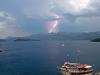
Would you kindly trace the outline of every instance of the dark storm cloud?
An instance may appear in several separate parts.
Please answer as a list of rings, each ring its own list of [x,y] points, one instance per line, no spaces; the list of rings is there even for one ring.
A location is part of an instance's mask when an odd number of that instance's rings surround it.
[[[1,27],[0,35],[3,36],[17,36],[19,34],[21,35],[24,32],[29,32],[38,33],[42,32],[42,33],[46,32],[45,29],[45,24],[48,20],[49,21],[57,19],[55,17],[50,14],[53,13],[54,13],[60,16],[61,16],[61,21],[64,23],[60,23],[59,27],[60,27],[59,29],[63,27],[63,30],[66,31],[67,31],[68,28],[71,32],[72,31],[78,30],[81,31],[90,31],[94,30],[95,31],[100,30],[97,28],[100,28],[99,22],[100,18],[100,0],[65,0],[67,1],[63,0],[1,0],[0,3],[0,29]],[[6,27],[7,29],[8,27],[9,33],[5,32]],[[4,12],[9,15],[9,18],[8,16],[3,14],[2,12]],[[20,31],[20,33],[15,34],[11,32],[17,32]],[[69,27],[71,28],[69,29],[68,27]],[[16,20],[11,20],[14,19]],[[9,26],[8,24],[9,21]],[[8,17],[9,19],[7,19]]]

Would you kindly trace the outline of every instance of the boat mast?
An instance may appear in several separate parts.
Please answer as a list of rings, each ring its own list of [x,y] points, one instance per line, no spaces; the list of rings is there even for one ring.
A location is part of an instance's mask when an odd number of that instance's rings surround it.
[[[80,50],[78,48],[77,53],[77,63],[80,63]]]
[[[69,55],[67,53],[67,64],[69,61]]]

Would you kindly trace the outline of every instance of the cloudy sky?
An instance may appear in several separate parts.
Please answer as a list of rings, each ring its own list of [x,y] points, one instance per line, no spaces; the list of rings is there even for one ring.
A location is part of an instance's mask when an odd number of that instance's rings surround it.
[[[62,32],[88,32],[99,31],[100,29],[100,0],[0,0],[0,37],[17,36],[26,36],[31,34],[42,33]]]

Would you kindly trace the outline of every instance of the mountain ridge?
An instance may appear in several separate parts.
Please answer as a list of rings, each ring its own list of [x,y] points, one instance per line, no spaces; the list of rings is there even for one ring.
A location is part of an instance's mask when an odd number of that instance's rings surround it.
[[[10,40],[8,39],[12,40],[16,40],[21,39],[23,40],[23,39],[28,41],[28,40],[32,39],[30,40],[59,40],[57,41],[64,40],[91,40],[96,38],[100,38],[100,31],[96,31],[98,32],[82,32],[84,33],[78,32],[65,32],[51,33],[37,34],[33,34],[29,36],[23,37],[10,37],[5,40]]]

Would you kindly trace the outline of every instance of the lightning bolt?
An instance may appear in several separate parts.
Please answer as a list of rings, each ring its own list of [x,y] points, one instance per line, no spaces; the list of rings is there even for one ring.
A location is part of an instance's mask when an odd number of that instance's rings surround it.
[[[58,28],[60,16],[56,14],[51,14],[54,16],[54,20],[50,22],[52,23],[50,24],[52,24],[50,29],[48,33],[51,33],[59,31],[58,30]]]

